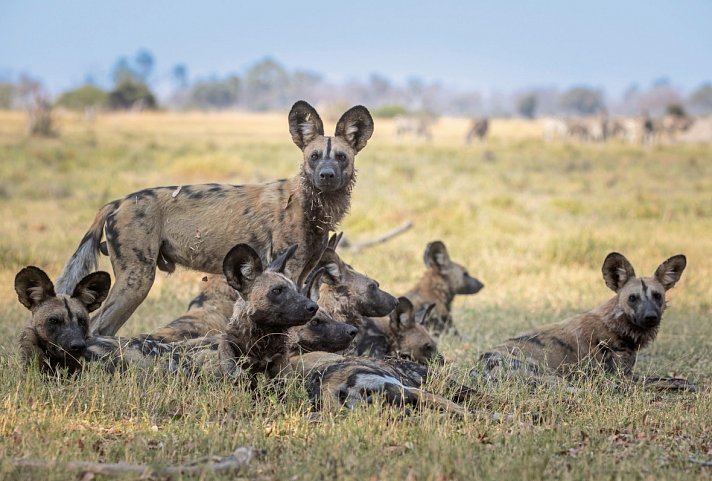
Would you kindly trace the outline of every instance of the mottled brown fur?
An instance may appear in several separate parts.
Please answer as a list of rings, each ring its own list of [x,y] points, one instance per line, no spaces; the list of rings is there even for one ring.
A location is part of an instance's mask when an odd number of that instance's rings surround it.
[[[479,280],[470,276],[465,267],[451,260],[446,247],[441,241],[435,241],[427,244],[424,256],[424,261],[427,269],[415,287],[403,295],[411,301],[416,311],[420,311],[430,304],[435,304],[434,312],[428,319],[426,326],[433,336],[438,336],[444,333],[459,334],[451,316],[451,307],[455,296],[461,294],[465,295],[478,293],[484,286]]]
[[[404,297],[399,297],[398,306],[387,317],[373,318],[365,318],[363,332],[356,347],[356,353],[360,356],[365,356],[377,358],[395,357],[408,359],[421,363],[426,363],[434,360],[443,361],[437,350],[437,343],[423,326],[432,311],[434,303],[416,315],[414,308],[410,301]]]
[[[95,268],[103,231],[106,235],[107,248],[115,275],[115,283],[104,306],[92,322],[92,333],[114,335],[148,294],[154,279],[156,266],[169,271],[177,264],[207,273],[220,273],[223,258],[230,248],[239,243],[246,243],[255,249],[264,263],[271,261],[278,252],[295,243],[301,246],[285,270],[285,275],[299,284],[302,280],[297,277],[307,265],[320,255],[327,240],[328,231],[338,224],[349,209],[351,190],[355,181],[355,156],[365,146],[373,131],[373,122],[367,110],[360,105],[345,112],[337,124],[334,138],[324,136],[323,124],[316,111],[304,101],[295,103],[289,115],[290,134],[304,155],[300,173],[288,179],[257,185],[227,185],[213,184],[148,188],[114,201],[103,207],[58,280],[59,292],[70,291],[77,279]]]
[[[232,318],[221,340],[218,351],[222,372],[228,377],[238,377],[244,370],[251,377],[261,372],[270,378],[277,376],[286,365],[289,353],[288,328],[305,324],[313,318],[317,312],[318,307],[316,303],[298,291],[295,284],[283,274],[287,262],[296,250],[296,246],[292,246],[274,260],[267,269],[263,269],[259,255],[247,245],[240,244],[229,252],[224,261],[224,273],[229,284],[240,293],[241,297],[235,304]]]
[[[343,261],[336,252],[336,248],[342,235],[336,235],[331,238],[318,265],[319,268],[324,268],[323,281],[320,285],[318,297],[320,308],[327,312],[330,316],[340,321],[346,322],[361,329],[365,315],[377,317],[388,315],[397,305],[397,299],[381,289],[379,283],[371,278],[357,271],[351,266]]]
[[[202,282],[200,293],[190,302],[188,311],[165,326],[141,337],[162,342],[177,342],[200,337],[218,335],[224,333],[233,311],[234,305],[238,298],[238,293],[227,282],[223,275],[211,275],[204,278]]]
[[[304,376],[307,382],[307,391],[314,404],[323,409],[331,410],[341,407],[354,408],[364,401],[370,403],[375,395],[381,395],[387,403],[397,406],[424,406],[462,416],[466,414],[465,408],[445,398],[422,389],[423,378],[414,374],[410,369],[392,361],[358,357],[346,357],[335,354],[316,352],[298,356],[290,358],[290,364],[294,372]]]
[[[672,257],[660,265],[652,277],[636,277],[632,265],[620,254],[611,252],[605,260],[602,270],[607,286],[616,292],[616,296],[588,312],[576,315],[558,323],[544,326],[530,333],[511,339],[482,356],[488,376],[498,376],[502,372],[513,372],[535,378],[551,375],[565,376],[575,371],[593,367],[627,378],[635,379],[633,371],[638,351],[651,343],[655,338],[666,306],[665,293],[677,283],[686,265],[685,257],[681,255]],[[682,380],[672,379],[668,385],[672,388],[686,387]]]

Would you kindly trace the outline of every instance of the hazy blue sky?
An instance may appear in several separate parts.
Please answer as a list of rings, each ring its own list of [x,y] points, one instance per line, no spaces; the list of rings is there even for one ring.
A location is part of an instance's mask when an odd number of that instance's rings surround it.
[[[400,81],[414,75],[465,89],[508,90],[537,85],[568,86],[581,83],[606,88],[610,93],[620,92],[633,81],[645,86],[659,77],[669,77],[674,84],[689,90],[712,77],[712,0],[631,0],[583,2],[574,0],[504,1],[320,1],[258,2],[203,0],[196,2],[152,0],[53,0],[0,0],[0,76],[15,76],[24,71],[43,79],[52,92],[82,83],[88,74],[105,84],[116,59],[122,55],[133,56],[140,47],[150,49],[157,61],[154,77],[160,81],[177,62],[187,64],[191,78],[242,72],[256,60],[270,55],[289,68],[306,68],[323,74],[329,79],[367,78],[374,71]]]

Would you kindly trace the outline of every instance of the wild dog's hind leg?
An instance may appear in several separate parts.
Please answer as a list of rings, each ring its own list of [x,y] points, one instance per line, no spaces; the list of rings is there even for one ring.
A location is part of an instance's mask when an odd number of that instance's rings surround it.
[[[92,319],[91,334],[113,336],[133,313],[149,293],[155,278],[156,263],[160,246],[160,233],[157,225],[150,222],[140,222],[147,217],[145,211],[126,210],[115,213],[108,217],[105,229],[109,254],[115,276],[115,280],[108,296],[102,307]]]

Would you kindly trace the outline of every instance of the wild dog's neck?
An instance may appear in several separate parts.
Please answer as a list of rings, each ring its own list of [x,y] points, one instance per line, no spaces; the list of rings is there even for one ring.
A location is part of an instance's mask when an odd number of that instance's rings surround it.
[[[419,281],[416,288],[417,292],[425,297],[428,302],[433,302],[444,305],[447,309],[449,311],[455,296],[451,291],[445,280],[442,276],[432,270],[428,270]]]
[[[324,192],[317,189],[313,184],[306,172],[302,169],[300,173],[300,185],[305,219],[312,227],[315,232],[326,235],[331,231],[335,229],[350,209],[350,204],[351,192],[355,183],[355,173],[347,185],[335,192]]]
[[[340,286],[331,286],[327,284],[323,284],[320,289],[319,300],[319,308],[324,310],[327,314],[337,320],[348,323],[360,328],[363,323],[363,318],[357,311],[356,307],[352,301],[348,290]]]
[[[623,342],[628,347],[637,350],[642,349],[653,341],[656,337],[659,326],[644,329],[635,325],[633,321],[623,310],[619,305],[618,297],[613,297],[612,299],[594,309],[592,313],[599,316],[608,329],[620,337]]]

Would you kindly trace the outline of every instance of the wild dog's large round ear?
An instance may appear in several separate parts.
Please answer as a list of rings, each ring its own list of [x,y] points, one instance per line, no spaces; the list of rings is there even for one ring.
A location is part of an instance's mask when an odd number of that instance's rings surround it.
[[[424,254],[424,261],[427,267],[442,269],[447,267],[450,262],[449,254],[446,247],[442,241],[435,241],[427,244]]]
[[[323,282],[332,285],[338,284],[342,279],[342,262],[336,251],[328,249],[323,255],[319,265],[320,267],[324,267]]]
[[[616,252],[612,252],[605,258],[602,268],[602,272],[605,283],[609,288],[615,292],[618,292],[628,281],[630,279],[635,277],[635,272],[633,267],[627,259],[621,254]]]
[[[268,266],[266,270],[270,271],[275,272],[283,273],[287,263],[293,256],[298,248],[298,244],[292,244],[277,255]]]
[[[412,326],[415,322],[414,306],[408,298],[402,296],[398,298],[398,304],[394,310],[389,314],[391,327],[397,331]]]
[[[675,286],[675,285],[679,280],[686,266],[686,257],[681,254],[672,257],[663,262],[656,270],[654,275],[657,280],[662,284],[666,291]]]
[[[74,290],[71,297],[79,300],[86,308],[89,313],[96,310],[107,297],[111,284],[111,276],[106,272],[102,271],[98,271],[89,274],[82,279],[77,285]]]
[[[223,272],[229,285],[234,289],[243,294],[247,294],[251,289],[254,282],[257,277],[262,274],[263,268],[261,260],[256,251],[246,244],[237,244],[226,255],[223,262]]]
[[[15,280],[15,287],[20,303],[31,310],[46,300],[56,296],[52,282],[46,273],[40,268],[33,266],[27,266],[17,273]]]
[[[337,123],[334,136],[342,138],[349,144],[356,153],[363,149],[372,135],[374,130],[374,123],[369,111],[363,106],[359,105],[351,108],[343,114]]]
[[[435,302],[427,305],[416,313],[415,318],[416,323],[422,325],[426,325],[432,314],[436,306]]]
[[[302,150],[318,136],[324,136],[324,130],[323,123],[316,110],[307,102],[300,100],[293,105],[288,116],[289,127],[294,143]]]
[[[323,276],[326,269],[325,267],[321,267],[314,270],[308,275],[304,285],[301,290],[301,294],[309,298],[314,302],[318,302],[319,296],[319,291]]]

